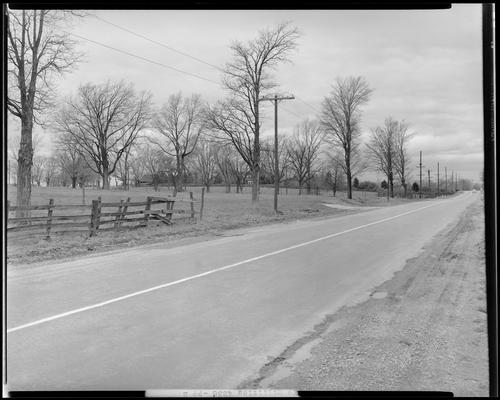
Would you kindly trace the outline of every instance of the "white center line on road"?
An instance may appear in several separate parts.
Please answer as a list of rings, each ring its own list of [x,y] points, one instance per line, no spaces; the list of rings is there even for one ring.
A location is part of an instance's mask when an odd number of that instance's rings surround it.
[[[268,253],[211,270],[174,281],[166,283],[118,297],[105,301],[91,305],[76,309],[21,325],[7,330],[7,333],[10,333],[72,315],[101,307],[130,298],[192,280],[218,272],[232,268],[278,254],[315,243],[351,232],[398,218],[433,206],[437,204],[443,204],[438,202],[397,215],[369,223],[337,233],[331,234],[312,240],[298,244]]]

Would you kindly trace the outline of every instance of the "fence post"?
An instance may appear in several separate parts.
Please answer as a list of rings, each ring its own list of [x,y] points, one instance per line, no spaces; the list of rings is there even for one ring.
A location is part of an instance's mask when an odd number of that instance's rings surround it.
[[[128,208],[128,204],[127,204],[123,207],[122,212],[122,214],[120,220],[121,220],[123,220],[125,217],[125,213],[126,213]],[[129,196],[126,201],[126,203],[128,203],[132,200],[131,199]],[[122,224],[122,222],[120,221],[119,224],[120,227]]]
[[[101,215],[101,196],[98,196],[98,209],[96,221],[96,231],[99,228]]]
[[[194,209],[193,196],[193,192],[188,192],[190,193],[190,197],[191,213],[191,218],[194,218],[195,214]]]
[[[115,216],[114,228],[116,228],[119,226],[119,222],[117,222],[121,219],[122,215],[122,211],[124,200],[122,200],[124,199],[120,200],[120,204],[118,208],[116,218]]]
[[[205,188],[202,188],[201,199],[200,213],[199,217],[201,222],[203,216],[204,200]]]
[[[143,226],[147,226],[148,221],[149,217],[149,213],[147,213],[151,208],[151,203],[152,199],[149,195],[147,198],[147,203],[145,206],[145,213]]]
[[[49,199],[49,204],[47,222],[47,234],[46,239],[49,240],[50,238],[51,225],[52,219],[53,207],[54,201],[53,199]]]
[[[97,224],[97,216],[99,212],[99,200],[92,200],[91,222],[90,225],[90,236],[92,236],[96,234]]]

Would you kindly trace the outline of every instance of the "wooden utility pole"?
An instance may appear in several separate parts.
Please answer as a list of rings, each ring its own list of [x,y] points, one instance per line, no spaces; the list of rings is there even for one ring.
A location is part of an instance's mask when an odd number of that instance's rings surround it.
[[[265,97],[258,100],[268,100],[274,102],[275,116],[275,137],[274,144],[275,162],[274,169],[275,167],[274,176],[274,210],[275,214],[278,214],[278,204],[279,182],[279,164],[278,141],[278,101],[283,100],[291,100],[296,98],[293,95],[289,96],[279,96],[276,94],[272,97]]]
[[[420,161],[419,165],[420,171],[420,178],[419,195],[420,200],[422,197],[422,151],[420,151]]]
[[[440,194],[440,178],[439,174],[440,176],[439,165],[439,161],[437,164],[437,196],[441,195]]]
[[[445,165],[445,192],[447,195],[447,168]]]
[[[428,182],[429,192],[431,191],[431,187],[430,174],[430,169],[428,169]]]

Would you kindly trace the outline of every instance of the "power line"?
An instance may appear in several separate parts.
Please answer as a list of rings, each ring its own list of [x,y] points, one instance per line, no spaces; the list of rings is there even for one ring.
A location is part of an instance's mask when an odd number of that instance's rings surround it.
[[[209,82],[219,85],[219,82],[214,81],[210,79],[188,72],[159,62],[151,60],[147,58],[133,54],[127,51],[123,50],[98,42],[68,31],[63,31],[66,33],[87,41],[115,51],[129,56],[134,57],[153,64],[184,74]]]
[[[304,117],[300,116],[294,112],[292,112],[292,111],[288,109],[283,106],[280,108],[285,111],[292,115],[293,115],[298,118],[302,118]]]
[[[302,98],[297,97],[295,98],[301,102],[306,105],[313,110],[318,113],[320,113],[320,111],[313,106],[301,99]]]
[[[196,57],[189,54],[176,49],[170,46],[147,37],[122,26],[116,24],[106,20],[104,18],[94,15],[95,18],[124,31],[148,41],[163,47],[167,49],[199,62],[218,70],[224,73],[223,69],[215,65]]]
[[[170,46],[150,38],[119,25],[111,22],[101,17],[94,15],[95,18],[100,20],[103,22],[136,36],[155,44],[194,60],[198,62],[202,63],[221,72],[224,72],[224,70],[217,66],[199,58],[191,55],[187,53],[176,49]],[[295,98],[304,104],[317,113],[321,112],[316,108],[307,102],[298,97]],[[294,115],[300,118],[302,118],[295,114]],[[287,112],[291,112],[287,110]]]

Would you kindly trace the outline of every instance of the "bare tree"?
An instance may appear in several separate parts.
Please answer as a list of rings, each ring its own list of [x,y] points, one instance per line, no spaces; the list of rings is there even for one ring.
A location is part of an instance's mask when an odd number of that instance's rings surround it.
[[[310,187],[309,183],[313,178],[315,174],[319,171],[318,159],[323,136],[319,123],[315,121],[306,120],[294,127],[294,133],[291,139],[288,147],[289,159],[289,165],[294,173],[299,185],[299,194],[302,194],[302,189],[304,184],[308,184],[308,194],[310,191]]]
[[[242,158],[235,154],[229,159],[230,163],[230,168],[233,179],[236,185],[236,193],[243,193],[243,188],[246,182],[246,180],[250,172],[249,168]]]
[[[145,167],[145,169],[151,177],[155,191],[157,191],[160,183],[160,179],[170,178],[174,182],[175,174],[175,162],[171,157],[155,146],[150,143],[145,143],[140,149],[138,156]]]
[[[360,131],[360,107],[368,101],[372,92],[367,83],[363,77],[350,77],[346,78],[338,78],[333,86],[330,95],[325,98],[322,105],[321,122],[323,128],[325,132],[325,139],[337,150],[341,150],[343,154],[342,166],[346,174],[348,198],[352,200],[352,178],[354,175],[353,166],[357,167],[362,165],[353,165],[359,162]]]
[[[411,133],[407,130],[409,129],[408,124],[404,121],[398,122],[398,128],[396,132],[395,139],[395,149],[396,155],[394,164],[394,168],[398,175],[400,179],[404,192],[404,197],[408,196],[407,195],[407,183],[409,179],[410,165],[410,159],[407,148],[409,140],[415,135],[415,133]]]
[[[67,142],[65,143],[60,142],[58,146],[58,151],[57,155],[61,171],[70,179],[73,190],[77,187],[77,183],[82,180],[83,177],[89,175],[88,166],[86,161],[76,148],[76,147]]]
[[[52,182],[53,177],[54,177],[57,172],[59,164],[59,161],[57,157],[53,155],[48,158],[45,165],[45,170],[44,179],[47,187],[49,187]]]
[[[396,149],[396,143],[395,143],[397,132],[400,124],[391,117],[385,118],[384,127],[377,127],[371,130],[371,136],[370,140],[367,144],[368,153],[370,158],[374,164],[373,168],[383,173],[387,177],[388,187],[388,197],[394,197],[394,174],[395,162],[397,154]]]
[[[29,205],[31,201],[31,179],[33,160],[32,136],[34,124],[41,122],[40,113],[50,107],[53,94],[52,76],[55,72],[59,74],[72,70],[81,56],[75,51],[75,42],[65,33],[59,30],[54,25],[68,22],[72,13],[61,11],[35,10],[9,10],[7,31],[8,43],[8,77],[9,85],[7,101],[7,107],[10,113],[21,120],[21,137],[17,160],[18,164],[17,179],[17,206],[24,206]],[[18,215],[22,216],[26,213],[19,210]]]
[[[197,147],[194,163],[194,167],[199,174],[201,179],[202,184],[206,187],[208,193],[216,172],[217,164],[215,144],[210,142],[206,140],[200,140],[198,148]]]
[[[211,109],[208,115],[211,129],[218,132],[234,145],[249,167],[252,175],[252,203],[256,206],[259,196],[260,162],[260,116],[259,101],[273,88],[277,86],[269,72],[280,63],[289,61],[288,57],[291,51],[295,49],[299,34],[297,28],[290,28],[288,23],[281,23],[274,28],[261,31],[255,39],[246,43],[234,42],[231,46],[234,60],[226,65],[223,83],[230,94],[230,98]]]
[[[71,135],[66,132],[60,132],[56,142],[57,151],[56,155],[59,161],[59,166],[63,175],[68,177],[71,182],[71,186],[74,190],[82,177],[88,175],[88,164],[84,157],[79,150],[77,141]]]
[[[117,169],[116,169],[119,179],[122,183],[122,190],[130,190],[130,174],[131,164],[130,166],[131,158],[131,154],[133,150],[138,144],[138,137],[132,144],[126,147],[126,149],[117,164]],[[125,147],[127,138],[123,138],[120,144],[120,147]]]
[[[231,191],[231,184],[233,180],[232,163],[231,159],[234,157],[234,148],[228,145],[224,146],[217,146],[215,153],[215,160],[217,167],[218,171],[222,178],[225,185],[225,192],[228,193]],[[239,155],[236,156],[239,157]]]
[[[134,182],[134,186],[138,187],[145,174],[146,168],[145,162],[142,155],[143,146],[134,146],[133,150],[131,151],[129,165],[130,163],[130,168]]]
[[[32,183],[36,182],[37,186],[40,186],[43,178],[43,176],[45,169],[46,158],[42,156],[37,156],[33,157],[33,164]]]
[[[331,189],[335,198],[337,190],[339,190],[343,184],[345,180],[345,174],[342,167],[342,155],[338,154],[329,155],[329,158],[325,166],[326,173],[325,176],[325,182],[327,186]]]
[[[270,181],[274,183],[275,176],[275,162],[274,139],[270,138],[267,140],[263,141],[262,148],[262,168],[268,174]],[[285,175],[286,170],[290,163],[290,155],[288,151],[289,144],[288,138],[282,135],[278,137],[278,180],[281,182]]]
[[[55,120],[55,125],[58,130],[71,136],[76,145],[76,149],[89,161],[89,167],[103,178],[103,189],[109,189],[109,178],[115,171],[120,160],[137,138],[138,134],[146,125],[150,117],[151,95],[144,92],[136,94],[132,85],[127,85],[122,81],[114,84],[109,82],[99,85],[89,84],[79,87],[77,99],[68,99],[65,106],[61,108]]]
[[[176,191],[183,191],[186,166],[185,165],[186,157],[190,156],[195,150],[199,137],[204,128],[203,107],[199,95],[193,95],[189,98],[184,98],[180,92],[170,96],[168,100],[156,114],[154,120],[153,125],[157,134],[148,139],[166,154],[175,158],[176,162],[176,173],[172,175],[175,178],[174,183]]]

